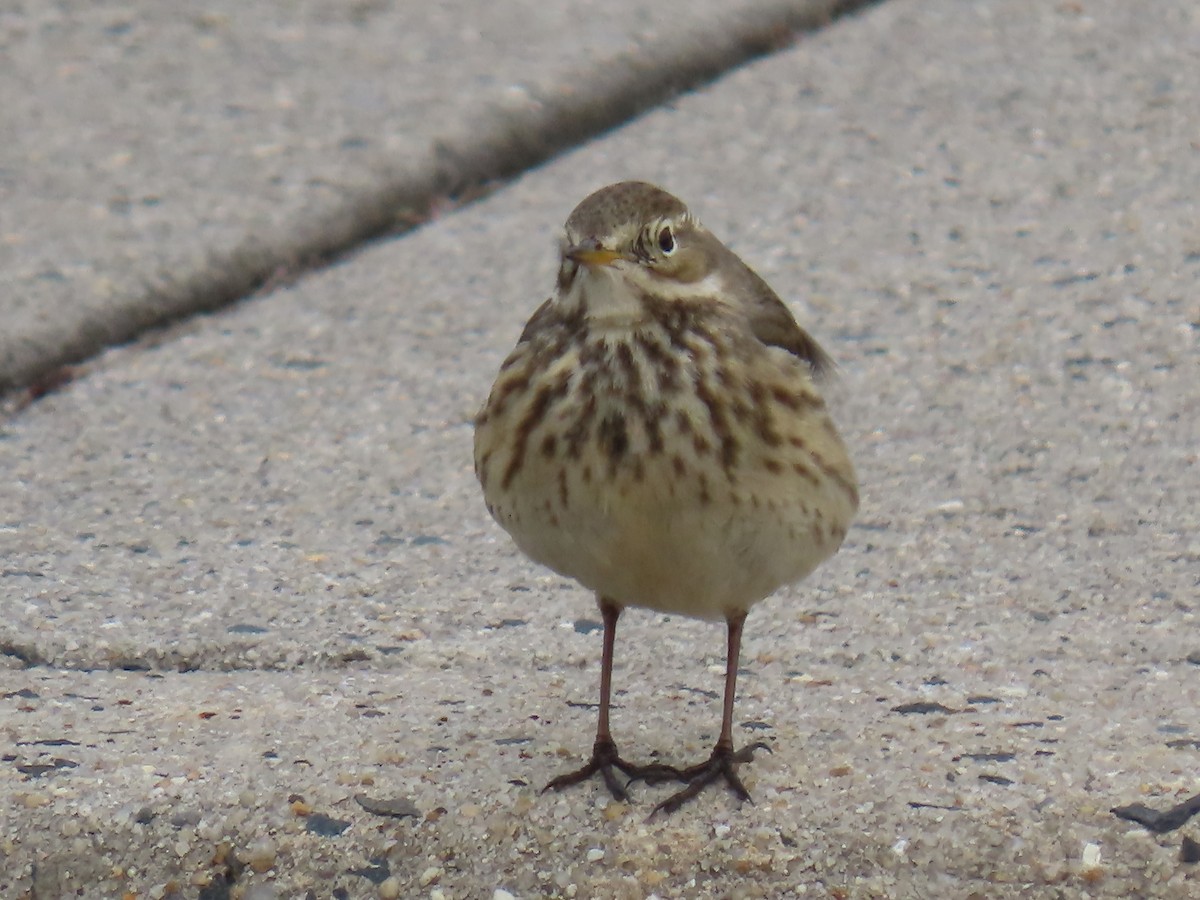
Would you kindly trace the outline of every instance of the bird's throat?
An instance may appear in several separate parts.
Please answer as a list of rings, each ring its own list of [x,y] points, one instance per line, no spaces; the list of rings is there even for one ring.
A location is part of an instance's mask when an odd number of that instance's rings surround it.
[[[592,327],[600,328],[619,328],[632,326],[646,320],[647,311],[639,290],[631,284],[626,274],[611,266],[592,269],[582,268],[568,291],[567,306],[579,309]]]

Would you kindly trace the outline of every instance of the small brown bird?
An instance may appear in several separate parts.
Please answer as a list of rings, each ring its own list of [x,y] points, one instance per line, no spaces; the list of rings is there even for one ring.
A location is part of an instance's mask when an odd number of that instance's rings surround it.
[[[616,799],[627,795],[613,768],[651,783],[677,779],[687,785],[654,809],[672,812],[721,777],[742,800],[751,799],[736,771],[762,744],[734,750],[732,724],[741,635],[748,610],[780,587],[802,579],[839,548],[859,504],[855,472],[817,386],[833,363],[767,284],[698,222],[676,197],[648,183],[624,182],[601,189],[582,201],[566,221],[556,293],[534,313],[502,368],[475,425],[475,466],[490,513],[528,556],[596,592],[604,626],[598,725],[591,759],[583,768],[550,781],[546,789],[562,789],[599,773]],[[687,768],[630,764],[619,756],[608,725],[616,621],[627,605],[727,622],[728,640],[723,719],[719,738],[709,760]]]

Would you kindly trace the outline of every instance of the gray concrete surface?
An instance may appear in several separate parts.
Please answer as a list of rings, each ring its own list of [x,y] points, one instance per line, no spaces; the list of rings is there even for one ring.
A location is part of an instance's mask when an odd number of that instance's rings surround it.
[[[1112,816],[1110,806],[1139,802],[1163,809],[1199,792],[1200,649],[1197,645],[1200,272],[1198,14],[1191,3],[976,4],[890,0],[533,172],[485,200],[272,293],[99,359],[88,374],[5,424],[0,442],[4,481],[0,710],[0,895],[295,896],[538,897],[1188,897],[1197,894],[1197,866],[1179,858],[1197,823],[1160,835]],[[523,560],[486,516],[471,474],[469,420],[523,322],[553,283],[553,239],[573,204],[595,186],[627,176],[670,187],[781,291],[843,366],[839,419],[858,461],[865,505],[843,551],[806,583],[763,604],[749,619],[738,713],[741,740],[767,740],[775,750],[744,770],[755,806],[714,791],[668,820],[643,821],[667,788],[635,787],[633,804],[613,804],[594,786],[545,797],[536,788],[587,753],[600,645],[584,592]],[[722,636],[714,625],[632,613],[618,643],[616,736],[630,756],[684,762],[705,755],[717,728]],[[367,811],[356,799],[393,802],[401,819]]]
[[[371,0],[349,3],[219,0],[192,11],[152,2],[17,3],[0,16],[0,392],[48,377],[54,369],[191,311],[216,308],[381,233],[407,227],[446,210],[450,197],[469,196],[484,183],[534,164],[554,150],[607,128],[687,85],[704,80],[855,3],[836,0],[699,0],[682,9],[668,4],[459,0],[433,4]]]

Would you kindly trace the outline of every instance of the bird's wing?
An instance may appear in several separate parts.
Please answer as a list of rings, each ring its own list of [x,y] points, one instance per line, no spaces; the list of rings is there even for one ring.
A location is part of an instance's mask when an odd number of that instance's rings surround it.
[[[518,340],[518,344],[527,342],[537,333],[559,318],[552,313],[553,296],[541,304],[527,322]]]
[[[749,325],[754,336],[765,344],[782,348],[807,362],[814,377],[820,380],[829,376],[837,369],[834,361],[813,337],[799,325],[785,304],[763,279],[747,267],[746,271],[750,277],[752,298],[748,310]]]

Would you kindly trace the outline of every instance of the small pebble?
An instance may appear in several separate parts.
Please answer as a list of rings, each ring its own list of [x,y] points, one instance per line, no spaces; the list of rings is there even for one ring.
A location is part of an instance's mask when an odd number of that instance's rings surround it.
[[[383,880],[378,887],[378,893],[381,900],[396,900],[400,896],[401,886],[399,879],[393,875]]]
[[[351,823],[347,820],[339,820],[322,813],[312,813],[305,819],[305,831],[324,837],[336,837],[342,834],[350,827]]]
[[[605,850],[598,848],[593,848],[588,850],[586,857],[588,862],[597,862],[605,858]]]
[[[622,802],[611,802],[603,809],[601,814],[606,821],[614,821],[624,816],[629,810],[629,804]]]
[[[1090,842],[1084,845],[1081,860],[1083,868],[1088,869],[1095,869],[1099,867],[1101,862],[1101,850],[1100,845]]]
[[[1200,862],[1200,843],[1186,835],[1182,841],[1180,854],[1180,858],[1183,863],[1190,864],[1194,864]]]
[[[440,879],[443,874],[443,869],[436,866],[430,866],[423,871],[420,876],[419,882],[422,887],[427,887]]]
[[[366,811],[377,815],[401,818],[406,817],[420,817],[420,811],[412,801],[406,798],[390,798],[384,799],[371,797],[363,793],[355,794],[355,801]]]
[[[496,888],[493,893],[492,900],[516,900],[515,896],[508,891],[501,888]]]
[[[271,841],[264,839],[253,842],[246,848],[246,862],[255,872],[264,873],[272,868],[276,859],[276,849]]]

